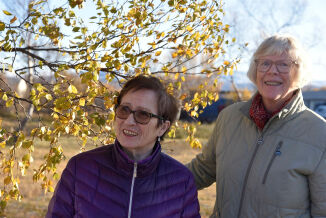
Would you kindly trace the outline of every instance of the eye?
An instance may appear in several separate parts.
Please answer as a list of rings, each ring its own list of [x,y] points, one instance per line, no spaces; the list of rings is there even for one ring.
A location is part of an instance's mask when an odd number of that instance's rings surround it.
[[[131,110],[128,106],[121,105],[119,108],[119,110],[120,112],[125,114],[129,114]]]
[[[146,119],[150,118],[150,113],[145,111],[137,111],[136,113],[138,118],[139,117],[141,119]]]
[[[279,62],[278,65],[282,67],[288,67],[291,65],[287,62]]]
[[[271,61],[267,60],[263,60],[261,63],[261,66],[265,67],[269,67],[271,65]]]

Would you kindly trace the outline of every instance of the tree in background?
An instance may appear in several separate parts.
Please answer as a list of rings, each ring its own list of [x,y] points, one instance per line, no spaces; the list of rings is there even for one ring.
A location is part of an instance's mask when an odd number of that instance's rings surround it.
[[[254,0],[234,0],[229,6],[229,12],[227,16],[227,19],[232,27],[231,34],[237,38],[238,43],[243,43],[241,44],[250,43],[242,50],[241,50],[243,58],[251,58],[252,53],[263,39],[269,36],[277,33],[288,32],[296,33],[296,27],[303,21],[308,2],[304,0],[291,0],[286,2],[286,4],[279,4],[282,2],[278,0],[273,0],[265,2]],[[300,32],[296,34],[304,41],[303,37],[309,38],[309,41],[316,43],[318,41],[316,33],[311,33],[314,35],[303,34]],[[237,53],[238,48],[234,47],[232,51]],[[242,7],[233,7],[236,5],[240,5]],[[318,25],[313,23],[310,25]],[[228,54],[232,54],[230,51]]]
[[[231,27],[230,30],[230,34],[237,39],[237,43],[227,49],[227,55],[231,58],[236,56],[240,58],[241,62],[238,64],[238,68],[244,73],[248,70],[250,59],[254,51],[262,40],[267,37],[277,33],[290,33],[296,36],[306,45],[307,49],[312,49],[321,43],[323,39],[322,36],[318,30],[323,27],[317,19],[313,20],[309,19],[309,27],[306,27],[304,33],[301,27],[305,20],[307,22],[308,18],[306,14],[310,1],[302,0],[290,0],[285,2],[278,0],[263,1],[255,0],[232,0],[230,1],[226,1],[225,9],[227,12],[225,19]],[[233,90],[237,93],[237,88],[231,76],[227,78],[231,83],[234,88]],[[315,31],[306,31],[307,28],[313,29]],[[318,60],[313,60],[314,62],[318,62]],[[319,65],[322,63],[314,63]],[[238,50],[240,46],[242,49]]]
[[[20,127],[12,131],[2,128],[0,119],[1,170],[4,177],[4,185],[1,189],[1,209],[4,209],[9,199],[21,199],[18,176],[26,173],[33,158],[34,142],[36,138],[49,142],[49,152],[45,155],[43,164],[35,170],[33,179],[41,182],[45,191],[53,191],[52,178],[59,178],[55,168],[64,156],[63,149],[59,141],[60,136],[66,135],[79,138],[82,151],[89,140],[100,145],[112,142],[115,136],[112,130],[116,92],[114,88],[115,84],[122,84],[125,80],[140,74],[155,75],[168,82],[169,91],[180,97],[185,109],[195,111],[193,115],[196,116],[196,110],[200,104],[204,106],[218,97],[218,93],[207,87],[217,87],[219,75],[231,74],[238,60],[225,59],[225,48],[236,41],[228,37],[229,26],[221,21],[224,14],[221,2],[217,0],[150,0],[114,1],[94,0],[86,1],[80,0],[54,1],[41,0],[29,2],[26,17],[16,11],[2,10],[4,17],[0,22],[1,78],[5,74],[7,78],[14,76],[25,80],[30,91],[27,96],[19,96],[15,90],[7,84],[5,79],[1,79],[0,96],[2,103],[16,114],[19,125],[23,122],[22,117],[28,116],[28,110],[24,104],[31,105],[39,117],[39,127],[25,133]],[[190,98],[182,90],[183,82],[187,80],[187,76],[196,74],[203,78],[210,77],[209,81],[198,82],[198,91]],[[183,127],[189,132],[188,141],[192,147],[201,146],[199,141],[194,136],[195,128],[187,125]],[[42,121],[42,114],[45,110],[51,117],[51,124],[45,125]],[[25,152],[21,159],[17,155],[17,151]],[[173,136],[175,130],[174,126],[168,135]],[[81,82],[76,86],[76,77]],[[28,58],[27,63],[22,57]],[[24,74],[30,75],[27,79]],[[19,172],[15,173],[16,168]]]

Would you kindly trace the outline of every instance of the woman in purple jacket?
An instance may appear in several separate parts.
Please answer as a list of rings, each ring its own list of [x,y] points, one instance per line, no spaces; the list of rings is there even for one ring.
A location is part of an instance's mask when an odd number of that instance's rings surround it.
[[[153,77],[138,76],[128,81],[124,86],[117,99],[114,124],[116,135],[116,140],[114,144],[102,147],[79,154],[70,159],[58,183],[54,194],[49,204],[48,211],[46,217],[125,217],[146,218],[199,217],[199,206],[197,196],[197,192],[192,175],[188,169],[180,163],[162,152],[160,142],[170,126],[176,119],[178,111],[178,105],[176,99],[171,95],[167,93],[165,88],[157,78]]]

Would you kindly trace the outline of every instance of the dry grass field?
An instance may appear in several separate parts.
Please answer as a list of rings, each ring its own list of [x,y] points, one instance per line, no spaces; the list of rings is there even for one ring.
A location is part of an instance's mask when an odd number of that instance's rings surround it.
[[[35,218],[44,217],[47,210],[47,206],[52,194],[50,193],[44,194],[39,183],[34,183],[32,179],[32,170],[29,170],[26,176],[20,178],[20,188],[23,198],[21,202],[12,201],[7,205],[6,216],[8,218]],[[179,134],[175,140],[167,139],[162,143],[163,151],[183,163],[189,162],[196,154],[200,152],[200,149],[192,149]],[[198,192],[200,203],[202,217],[208,217],[213,208],[215,200],[215,184],[210,187]],[[66,137],[61,140],[64,151],[66,157],[64,161],[61,162],[58,168],[58,172],[61,173],[70,157],[71,157],[79,152],[79,145],[76,139]],[[33,157],[34,161],[30,167],[30,169],[35,169],[42,163],[44,154],[48,151],[49,145],[37,140],[35,147],[35,151]],[[205,143],[213,125],[203,125],[198,131],[198,136],[203,143]],[[94,147],[92,146],[88,146],[88,150]],[[3,181],[1,174],[0,176],[0,181]]]

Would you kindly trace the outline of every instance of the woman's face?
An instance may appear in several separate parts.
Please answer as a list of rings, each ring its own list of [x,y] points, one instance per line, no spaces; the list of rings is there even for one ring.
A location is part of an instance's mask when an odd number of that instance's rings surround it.
[[[134,159],[144,158],[150,154],[155,144],[157,137],[162,136],[164,132],[168,129],[169,125],[169,121],[164,122],[161,126],[157,127],[158,118],[152,117],[147,124],[141,124],[136,122],[134,118],[134,114],[130,113],[130,115],[126,119],[122,119],[117,116],[115,118],[114,125],[116,133],[116,136],[122,147],[128,151],[132,155]],[[157,97],[154,91],[145,89],[139,89],[141,90],[134,91],[132,90],[128,92],[122,97],[120,105],[129,107],[133,111],[140,110],[148,112],[157,115],[158,111],[157,104]]]
[[[257,72],[256,83],[258,91],[262,96],[264,105],[268,111],[272,112],[280,108],[284,102],[290,98],[295,90],[298,89],[298,81],[297,68],[293,62],[287,54],[283,53],[282,55],[272,55],[259,57],[256,63],[257,65]],[[265,72],[266,68],[268,70]],[[270,66],[270,69],[267,67]]]

